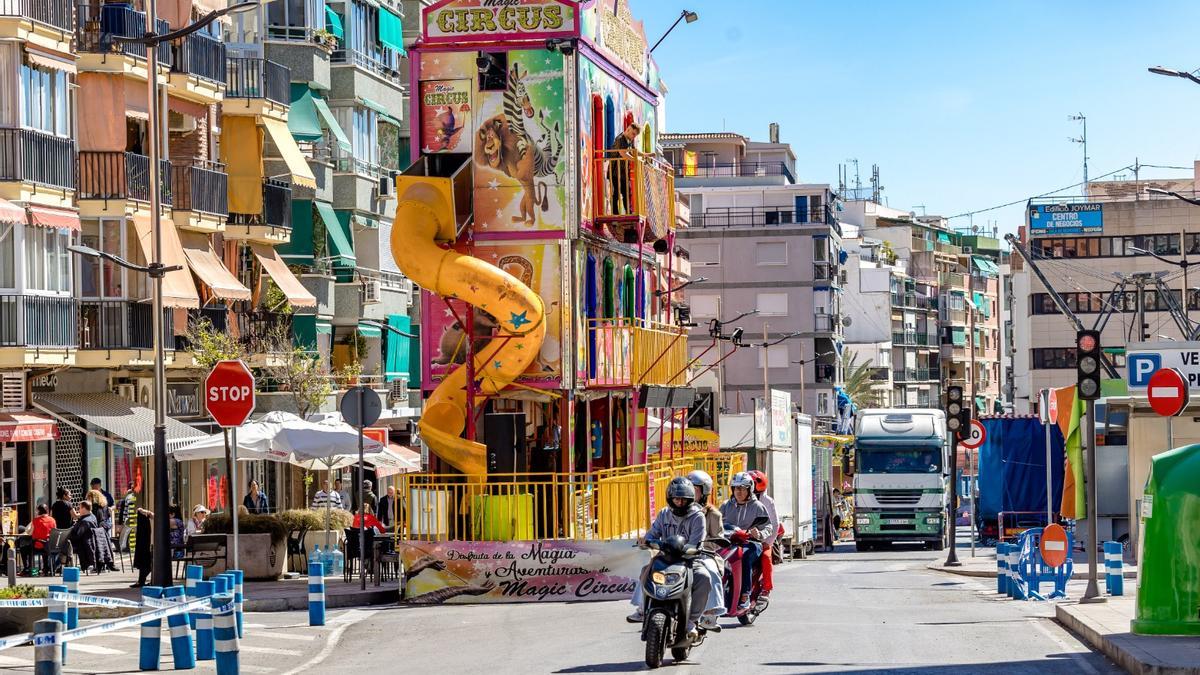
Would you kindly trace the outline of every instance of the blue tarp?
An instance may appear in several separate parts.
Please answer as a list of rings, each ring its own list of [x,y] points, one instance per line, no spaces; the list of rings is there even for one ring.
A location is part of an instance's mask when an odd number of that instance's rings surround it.
[[[981,419],[986,431],[986,440],[979,452],[979,500],[977,506],[977,517],[980,521],[996,519],[999,512],[1015,512],[1030,511],[1044,513],[1046,508],[1045,471],[1045,429],[1037,418],[1015,419]],[[1056,424],[1051,429],[1052,487],[1052,501],[1055,512],[1060,507],[1064,468],[1063,438]]]

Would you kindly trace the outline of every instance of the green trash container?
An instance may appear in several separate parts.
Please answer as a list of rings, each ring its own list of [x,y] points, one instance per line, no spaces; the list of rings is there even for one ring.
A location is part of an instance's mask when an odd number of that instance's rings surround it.
[[[1193,445],[1164,452],[1152,458],[1141,510],[1140,570],[1135,617],[1131,624],[1132,633],[1156,635],[1200,635],[1200,445]]]

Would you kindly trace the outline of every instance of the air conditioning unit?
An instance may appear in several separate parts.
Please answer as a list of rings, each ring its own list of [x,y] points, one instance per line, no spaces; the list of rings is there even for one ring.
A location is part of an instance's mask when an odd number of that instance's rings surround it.
[[[362,300],[363,304],[375,304],[380,302],[382,284],[380,279],[364,279],[362,289]]]
[[[154,393],[154,378],[137,378],[134,380],[136,388],[137,396],[136,402],[147,407],[152,404]]]
[[[137,404],[137,388],[135,384],[129,383],[120,383],[115,385],[114,392],[119,396],[124,399]]]
[[[0,374],[0,411],[14,412],[26,409],[25,388],[25,377],[23,371],[5,371]]]
[[[378,199],[383,200],[390,200],[395,198],[395,185],[393,176],[390,174],[380,177],[378,185],[377,194]]]
[[[972,254],[973,252],[973,247],[967,246],[965,246],[961,248],[963,254]]]

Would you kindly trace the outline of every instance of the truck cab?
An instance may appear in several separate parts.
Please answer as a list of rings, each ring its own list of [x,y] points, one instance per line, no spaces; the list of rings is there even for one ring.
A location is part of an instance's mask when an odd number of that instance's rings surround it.
[[[937,409],[868,409],[858,412],[855,437],[856,467],[854,477],[855,510],[854,533],[858,550],[870,550],[899,541],[923,542],[927,548],[941,550],[945,546],[948,467],[948,448],[945,413]]]

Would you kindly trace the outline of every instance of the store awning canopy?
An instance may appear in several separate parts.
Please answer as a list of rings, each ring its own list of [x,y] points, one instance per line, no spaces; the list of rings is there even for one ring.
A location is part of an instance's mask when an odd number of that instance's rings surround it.
[[[241,283],[227,268],[213,250],[207,235],[195,232],[182,232],[181,237],[184,253],[192,270],[211,290],[215,297],[232,300],[251,300],[251,291]]]
[[[76,231],[81,229],[80,219],[76,212],[64,209],[40,206],[29,206],[29,224],[49,228]]]
[[[238,116],[223,116],[221,123],[221,133],[220,154],[228,174],[228,206],[230,213],[249,214],[261,214],[263,210],[263,186],[264,172],[262,159],[263,141],[263,132],[252,117]]]
[[[316,179],[304,155],[300,150],[290,132],[288,124],[277,119],[264,117],[262,121],[267,133],[270,137],[288,168],[293,183],[302,187],[316,189]]]
[[[356,257],[349,233],[349,228],[342,224],[331,204],[317,201],[315,205],[318,214],[324,224],[327,235],[327,239],[330,246],[329,255],[333,260],[337,264],[353,267],[356,263]]]
[[[144,457],[153,455],[154,411],[112,393],[78,393],[74,394],[34,394],[34,406],[55,418],[90,435],[98,435],[111,442],[134,449],[137,456]],[[203,432],[167,416],[165,420],[167,450],[180,447],[205,436]],[[99,428],[100,432],[80,427],[79,423],[69,417],[75,417],[92,426]]]
[[[22,224],[26,222],[27,218],[27,213],[25,209],[7,200],[0,198],[0,223]]]
[[[992,260],[978,256],[971,256],[975,267],[986,274],[997,276],[999,275],[999,268]]]
[[[168,267],[175,266],[181,268],[166,273],[163,279],[163,302],[166,307],[196,308],[200,306],[198,293],[194,281],[188,268],[188,263],[177,231],[172,221],[163,219],[160,225],[162,247],[161,262]],[[152,227],[150,213],[140,212],[132,218],[142,252],[146,261],[153,261]]]
[[[52,418],[32,413],[21,412],[0,414],[0,443],[31,442],[55,440],[59,437],[56,421]]]
[[[291,104],[288,114],[288,129],[296,140],[313,142],[320,141],[323,135],[315,106],[313,100],[315,94],[306,83],[291,83]]]
[[[987,407],[987,400],[985,396],[976,396],[975,400],[976,406],[977,411],[982,414],[986,414],[988,412]]]
[[[272,247],[264,244],[252,243],[250,247],[266,272],[276,284],[292,306],[299,307],[313,307],[317,305],[317,300],[301,283],[282,260],[276,250]]]
[[[357,325],[357,332],[364,337],[368,337],[377,338],[381,336],[382,329],[379,325],[361,321]]]
[[[398,126],[402,126],[399,120],[391,116],[391,111],[383,105],[366,98],[360,98],[359,101],[363,106],[378,113],[380,121],[386,122]]]
[[[343,129],[337,121],[327,103],[319,94],[314,93],[312,101],[317,112],[324,124],[330,131],[341,149],[346,152],[351,152],[352,148],[351,144]]]

